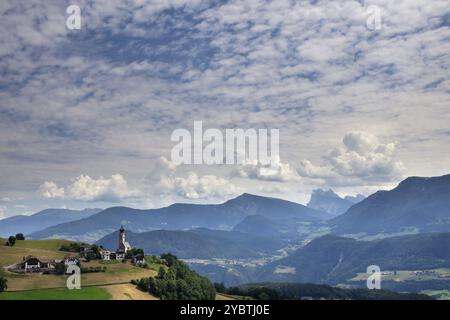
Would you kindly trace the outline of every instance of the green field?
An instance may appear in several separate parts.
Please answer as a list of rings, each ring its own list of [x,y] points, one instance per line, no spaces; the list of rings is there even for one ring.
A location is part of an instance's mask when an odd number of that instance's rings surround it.
[[[6,292],[0,293],[0,300],[108,300],[112,297],[110,293],[108,293],[106,289],[94,287],[87,287],[79,290],[59,289],[45,289],[21,292]]]
[[[67,240],[53,239],[49,239],[51,240],[27,240],[23,241],[17,240],[14,247],[17,248],[21,248],[40,249],[45,250],[58,251],[61,246],[63,245],[67,245],[71,242]]]
[[[0,276],[7,278],[8,291],[14,291],[55,288],[65,288],[67,276],[63,275],[25,274],[18,274],[7,271],[4,267],[20,262],[25,256],[32,255],[42,259],[61,259],[68,254],[68,252],[58,251],[62,244],[68,244],[70,241],[62,240],[26,240],[17,242],[16,246],[10,247],[0,244]],[[130,262],[124,263],[120,261],[101,261],[97,260],[86,263],[82,263],[82,267],[86,268],[93,267],[106,267],[106,272],[88,273],[82,274],[81,281],[82,285],[97,286],[128,283],[132,280],[147,277],[151,277],[157,274],[156,270],[145,269],[133,266]]]

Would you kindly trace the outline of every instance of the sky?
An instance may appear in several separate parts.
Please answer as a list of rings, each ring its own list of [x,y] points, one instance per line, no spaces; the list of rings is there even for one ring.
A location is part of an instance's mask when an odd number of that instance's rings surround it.
[[[123,0],[119,1],[1,0],[0,8],[0,218],[21,214],[29,214],[48,207],[69,208],[128,206],[139,208],[161,207],[175,202],[218,203],[247,192],[306,203],[314,188],[331,188],[341,195],[370,194],[377,190],[394,188],[406,176],[436,176],[450,173],[450,8],[448,0],[284,1]],[[278,169],[269,176],[260,174],[261,164],[256,161],[238,165],[175,165],[171,160],[171,133],[180,127],[192,131],[194,121],[202,121],[204,128],[280,129],[280,154]],[[77,5],[81,10],[81,29],[69,30],[66,25],[69,5]],[[373,25],[374,9],[379,10],[379,25]]]

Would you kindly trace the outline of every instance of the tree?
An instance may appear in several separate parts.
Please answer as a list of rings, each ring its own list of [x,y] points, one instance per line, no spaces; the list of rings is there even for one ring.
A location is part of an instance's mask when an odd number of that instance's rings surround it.
[[[24,237],[23,233],[17,233],[15,236],[16,240],[25,240],[25,235]]]
[[[16,237],[12,236],[11,236],[8,238],[7,245],[12,247],[13,246],[14,246],[16,241]]]
[[[0,277],[0,292],[2,292],[7,289],[7,279]]]
[[[174,255],[168,254],[160,257],[165,260],[169,266],[168,269],[161,266],[156,277],[148,279],[141,279],[137,285],[141,289],[147,285],[147,291],[163,300],[210,300],[215,299],[216,290],[210,281],[206,278],[199,275],[190,269],[186,264],[179,260]]]
[[[222,283],[214,283],[214,286],[217,292],[224,293],[226,292],[226,288],[224,284]]]

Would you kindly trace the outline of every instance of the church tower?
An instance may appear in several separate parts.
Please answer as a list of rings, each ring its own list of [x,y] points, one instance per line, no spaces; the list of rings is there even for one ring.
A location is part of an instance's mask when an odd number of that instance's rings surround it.
[[[121,227],[119,231],[119,239],[117,253],[126,253],[130,248],[130,246],[128,242],[126,242],[125,234],[125,230],[122,224]]]

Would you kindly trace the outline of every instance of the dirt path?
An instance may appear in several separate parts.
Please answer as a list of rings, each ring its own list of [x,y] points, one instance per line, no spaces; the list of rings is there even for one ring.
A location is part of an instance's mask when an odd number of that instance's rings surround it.
[[[153,296],[148,293],[143,292],[137,289],[134,285],[130,284],[120,284],[116,285],[100,286],[107,291],[112,295],[112,300],[157,300],[159,299]]]

